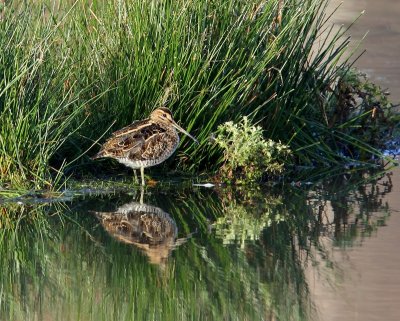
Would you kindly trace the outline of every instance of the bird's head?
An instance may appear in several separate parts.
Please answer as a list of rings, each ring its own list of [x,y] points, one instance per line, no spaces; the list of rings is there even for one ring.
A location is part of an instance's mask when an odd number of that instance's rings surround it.
[[[171,124],[173,121],[174,123],[173,117],[171,112],[168,108],[164,107],[161,107],[156,109],[151,113],[150,118],[154,121]]]
[[[185,130],[177,124],[174,120],[171,112],[168,108],[164,107],[161,107],[156,109],[151,113],[150,118],[152,120],[155,122],[162,123],[168,126],[172,126],[173,127],[182,133],[186,135],[196,142],[197,144],[198,142],[196,138],[195,138],[191,135]]]

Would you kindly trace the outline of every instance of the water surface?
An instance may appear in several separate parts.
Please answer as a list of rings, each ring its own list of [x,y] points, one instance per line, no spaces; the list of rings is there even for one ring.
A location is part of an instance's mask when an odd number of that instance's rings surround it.
[[[400,264],[400,253],[399,249],[400,241],[400,212],[400,173],[397,169],[391,178],[392,190],[381,200],[390,210],[390,219],[386,221],[380,229],[366,238],[361,238],[357,246],[338,248],[333,247],[330,254],[335,260],[340,268],[341,272],[334,276],[331,284],[323,283],[311,268],[307,270],[307,277],[311,285],[310,290],[313,300],[320,310],[320,319],[325,320],[400,320],[400,273],[398,272]],[[391,100],[395,103],[400,103],[400,61],[399,57],[400,47],[400,2],[388,0],[377,1],[369,0],[333,0],[330,5],[331,9],[343,2],[332,18],[333,24],[349,26],[361,12],[365,12],[348,32],[352,38],[351,48],[355,49],[359,43],[358,53],[366,50],[355,65],[368,75],[372,80],[384,88],[389,89]],[[376,187],[383,191],[385,186],[380,185]]]
[[[377,175],[350,173],[310,184],[305,180],[282,186],[233,190],[225,187],[205,188],[176,185],[166,188],[155,187],[146,189],[87,194],[74,200],[60,203],[40,203],[35,199],[3,204],[0,219],[0,320],[337,320],[367,320],[385,316],[384,320],[395,320],[400,289],[398,266],[400,259],[397,249],[399,237],[396,229],[400,227],[399,204],[389,200],[400,192],[392,183],[395,171]],[[360,310],[361,303],[368,306]]]
[[[363,14],[351,28],[347,34],[352,37],[351,49],[355,49],[359,45],[357,54],[366,51],[359,59],[355,65],[368,75],[370,79],[381,86],[381,87],[390,91],[392,100],[398,104],[400,101],[400,61],[399,57],[400,49],[400,2],[391,0],[382,0],[378,1],[370,0],[331,0],[330,5],[331,10],[341,5],[332,18],[332,22],[338,25],[342,25],[349,26],[363,11]]]

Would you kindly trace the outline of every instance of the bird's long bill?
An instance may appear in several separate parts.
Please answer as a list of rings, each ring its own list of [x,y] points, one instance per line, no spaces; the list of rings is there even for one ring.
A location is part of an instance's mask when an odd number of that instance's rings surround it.
[[[177,130],[186,135],[189,137],[198,144],[199,144],[198,140],[187,132],[187,131],[180,127],[177,123],[173,122],[172,124]]]

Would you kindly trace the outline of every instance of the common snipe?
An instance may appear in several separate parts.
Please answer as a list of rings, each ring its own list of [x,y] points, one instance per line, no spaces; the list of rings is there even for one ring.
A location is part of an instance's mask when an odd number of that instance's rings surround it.
[[[179,136],[176,130],[180,131],[198,143],[198,141],[174,121],[171,112],[168,108],[162,107],[154,110],[151,114],[149,118],[133,122],[132,124],[119,130],[114,132],[110,138],[103,144],[100,150],[92,159],[107,157],[115,159],[119,162],[135,170],[140,168],[141,174],[141,183],[145,186],[144,173],[144,168],[158,165],[170,157],[179,145]]]

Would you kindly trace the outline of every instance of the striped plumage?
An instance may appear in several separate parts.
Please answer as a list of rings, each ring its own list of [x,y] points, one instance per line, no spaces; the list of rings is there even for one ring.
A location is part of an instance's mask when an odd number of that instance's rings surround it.
[[[107,157],[114,158],[119,162],[134,169],[141,168],[142,184],[144,186],[144,168],[154,166],[161,163],[171,156],[179,145],[179,139],[178,130],[191,138],[197,143],[197,140],[173,121],[172,115],[169,109],[163,107],[155,110],[151,113],[150,117],[144,120],[137,121],[126,127],[114,132],[110,138],[102,145],[101,150],[92,159]]]

